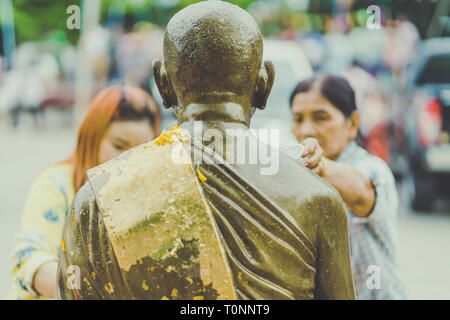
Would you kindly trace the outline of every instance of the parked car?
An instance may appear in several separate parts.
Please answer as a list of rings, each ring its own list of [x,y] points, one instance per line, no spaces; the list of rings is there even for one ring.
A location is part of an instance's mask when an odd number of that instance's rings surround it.
[[[408,155],[413,184],[411,202],[413,209],[423,211],[431,210],[435,199],[440,196],[450,197],[450,61],[450,37],[431,39],[424,41],[414,61],[409,68],[405,104],[405,130],[408,148]]]

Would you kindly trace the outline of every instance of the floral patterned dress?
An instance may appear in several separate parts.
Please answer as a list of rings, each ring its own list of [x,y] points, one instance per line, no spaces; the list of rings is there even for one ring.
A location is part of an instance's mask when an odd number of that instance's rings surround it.
[[[21,224],[21,228],[17,236],[12,256],[13,262],[11,273],[12,277],[12,289],[8,296],[9,299],[49,299],[38,294],[33,287],[34,276],[41,265],[49,261],[58,260],[58,251],[61,244],[61,236],[66,216],[74,196],[74,190],[72,182],[73,174],[73,168],[71,164],[64,163],[52,166],[40,172],[34,180],[26,201]]]

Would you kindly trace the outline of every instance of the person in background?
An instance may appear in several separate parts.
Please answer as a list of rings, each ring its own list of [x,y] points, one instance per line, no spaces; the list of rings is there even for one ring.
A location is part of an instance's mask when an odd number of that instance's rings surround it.
[[[354,91],[344,78],[331,75],[318,75],[299,83],[291,94],[290,103],[292,114],[292,130],[298,141],[304,145],[302,160],[305,166],[323,178],[337,189],[344,201],[349,221],[350,243],[352,267],[357,299],[405,299],[406,295],[404,287],[400,279],[396,263],[398,198],[393,175],[383,160],[370,154],[356,143],[360,121],[356,106]]]
[[[88,113],[80,127],[75,152],[66,160],[41,171],[34,180],[25,205],[21,226],[13,251],[13,263],[12,272],[13,288],[8,297],[12,299],[42,299],[53,298],[56,289],[58,257],[58,250],[61,244],[60,238],[67,213],[76,192],[87,180],[86,171],[117,156],[124,151],[155,138],[159,134],[160,120],[160,112],[153,99],[142,89],[130,86],[112,86],[101,91],[93,100]]]

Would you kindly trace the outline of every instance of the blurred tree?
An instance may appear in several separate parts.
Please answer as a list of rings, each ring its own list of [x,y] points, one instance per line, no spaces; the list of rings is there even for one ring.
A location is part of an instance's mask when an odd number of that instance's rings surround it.
[[[336,0],[227,0],[254,14],[265,36],[278,34],[287,27],[295,29],[299,27],[324,32],[323,16],[332,14],[336,10]],[[47,35],[58,31],[59,37],[67,39],[70,43],[74,44],[79,40],[80,30],[69,30],[65,24],[69,15],[66,11],[70,5],[78,5],[82,8],[82,2],[90,0],[14,0],[14,16],[16,28],[16,43],[41,40]],[[101,0],[101,23],[108,26],[119,24],[129,31],[133,29],[134,25],[142,21],[148,21],[160,26],[164,27],[175,13],[187,6],[203,0]],[[422,16],[422,9],[434,8],[436,0],[419,1],[415,5],[416,10],[411,13],[404,8],[409,1],[377,0],[351,0],[351,11],[355,12],[352,16],[355,24],[361,26],[364,18],[368,14],[364,11],[368,5],[374,3],[381,6],[385,17],[390,18],[392,9],[397,15],[404,12],[415,23],[420,25],[420,20],[423,25],[420,29],[422,33],[430,19],[427,15]],[[262,13],[263,17],[258,17],[258,12]],[[61,37],[61,33],[65,33],[65,37]]]
[[[41,40],[52,32],[58,31],[59,39],[67,39],[73,44],[77,42],[80,34],[80,30],[67,30],[66,22],[69,15],[66,11],[70,5],[80,5],[81,0],[13,0],[17,43],[28,41],[34,41]],[[64,36],[60,35],[64,32]]]

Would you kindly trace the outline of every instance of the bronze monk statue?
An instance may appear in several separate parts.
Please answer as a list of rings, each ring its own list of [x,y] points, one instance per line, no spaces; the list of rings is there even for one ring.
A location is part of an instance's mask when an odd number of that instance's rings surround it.
[[[263,45],[260,30],[252,17],[237,6],[221,1],[207,1],[188,6],[170,20],[164,38],[164,61],[154,61],[154,75],[165,106],[175,108],[179,124],[153,141],[137,147],[88,172],[88,181],[76,194],[63,234],[58,275],[58,293],[62,299],[355,299],[349,254],[347,219],[340,196],[329,184],[277,149],[269,147],[270,159],[278,168],[268,174],[261,173],[267,162],[231,161],[238,156],[253,157],[255,149],[249,146],[262,146],[254,135],[248,134],[251,117],[255,110],[264,108],[274,80],[274,69],[270,62],[262,62]]]

